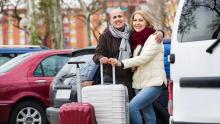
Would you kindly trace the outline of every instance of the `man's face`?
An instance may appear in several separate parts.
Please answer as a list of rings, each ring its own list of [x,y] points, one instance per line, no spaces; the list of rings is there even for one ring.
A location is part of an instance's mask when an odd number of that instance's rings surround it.
[[[110,21],[113,26],[118,29],[122,28],[125,24],[125,17],[123,12],[118,10],[113,10],[110,15]]]

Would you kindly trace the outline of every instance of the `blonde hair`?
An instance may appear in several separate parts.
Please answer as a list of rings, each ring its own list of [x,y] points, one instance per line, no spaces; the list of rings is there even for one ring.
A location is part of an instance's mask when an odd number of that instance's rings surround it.
[[[136,10],[138,11],[133,12],[130,19],[130,26],[132,30],[134,30],[133,25],[133,20],[135,15],[138,14],[142,16],[146,22],[146,25],[147,27],[155,29],[153,22],[153,20],[151,19],[149,14],[148,13],[141,10]]]

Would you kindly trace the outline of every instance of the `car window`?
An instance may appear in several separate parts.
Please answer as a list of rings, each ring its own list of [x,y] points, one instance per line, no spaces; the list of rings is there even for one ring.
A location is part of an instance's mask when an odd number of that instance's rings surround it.
[[[34,76],[39,77],[48,77],[55,76],[58,72],[69,59],[70,58],[69,55],[53,55],[55,56],[51,56],[43,60],[38,66],[34,73]]]
[[[7,62],[0,66],[0,73],[4,73],[9,71],[21,63],[25,60],[34,53],[25,53],[27,54],[23,54],[16,57]]]
[[[220,38],[220,33],[219,35],[220,29],[220,2],[219,0],[207,2],[206,0],[197,0],[196,2],[193,0],[186,0],[182,11],[178,28],[178,41],[181,42],[188,42],[206,40],[215,39]]]
[[[93,55],[94,54],[86,54],[88,55],[83,55],[71,58],[69,61],[83,61],[87,62],[84,64],[80,64],[80,70],[81,78],[82,82],[84,80],[92,80],[93,76],[95,75],[94,68],[96,68],[96,64],[94,63],[92,59]],[[66,64],[60,71],[57,75],[56,77],[56,81],[57,81],[61,83],[63,83],[67,85],[69,84],[73,85],[76,84],[76,78],[77,77],[73,76],[70,78],[63,79],[63,81],[64,82],[60,82],[60,78],[61,80],[62,81],[62,77],[65,77],[65,75],[69,75],[77,73],[76,72],[76,65],[70,64]]]

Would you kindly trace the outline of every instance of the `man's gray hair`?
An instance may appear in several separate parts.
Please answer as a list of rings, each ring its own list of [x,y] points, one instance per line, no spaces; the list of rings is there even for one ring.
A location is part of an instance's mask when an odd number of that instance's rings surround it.
[[[116,11],[123,12],[124,14],[125,11],[119,7],[115,8],[109,8],[107,9],[107,13],[111,14],[111,13]]]

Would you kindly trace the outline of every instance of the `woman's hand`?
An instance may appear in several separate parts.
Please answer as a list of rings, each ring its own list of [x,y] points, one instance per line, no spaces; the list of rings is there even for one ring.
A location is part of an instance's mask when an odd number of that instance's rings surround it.
[[[114,66],[119,66],[120,68],[121,64],[122,63],[117,60],[118,59],[113,58],[109,58],[109,64],[112,64]]]
[[[155,40],[158,41],[156,42],[160,44],[161,43],[163,38],[163,34],[162,31],[157,31],[153,34],[157,36],[156,37]]]

